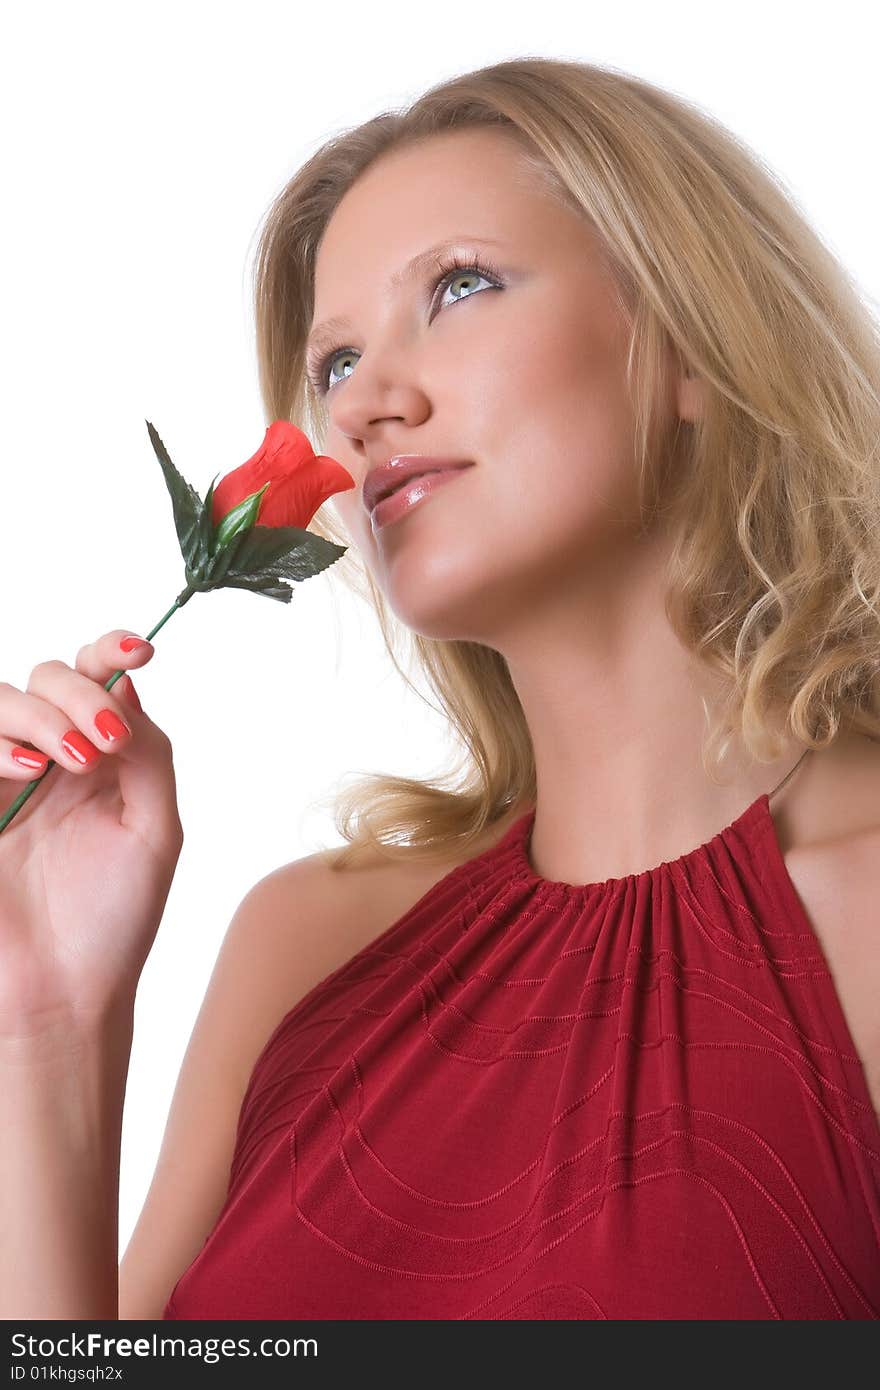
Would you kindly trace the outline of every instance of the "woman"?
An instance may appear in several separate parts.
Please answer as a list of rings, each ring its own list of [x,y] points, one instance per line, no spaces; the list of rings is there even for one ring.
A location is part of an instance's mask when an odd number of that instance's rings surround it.
[[[261,382],[267,418],[293,418],[357,479],[316,529],[349,545],[350,576],[374,602],[391,653],[405,633],[466,750],[454,784],[377,777],[339,804],[345,850],[322,857],[322,882],[349,880],[350,927],[377,862],[383,876],[337,959],[273,1017],[240,1098],[225,1195],[162,1305],[166,1318],[871,1318],[880,1316],[880,1043],[874,1002],[880,982],[873,911],[880,830],[878,651],[880,363],[869,317],[841,269],[753,156],[703,114],[641,80],[586,65],[533,59],[504,62],[439,85],[401,114],[383,115],[319,149],[276,199],[263,230],[255,284]],[[149,1202],[125,1259],[146,1270]],[[124,1052],[123,1025],[92,1050],[97,1057]],[[110,649],[87,659],[93,681],[114,668]]]

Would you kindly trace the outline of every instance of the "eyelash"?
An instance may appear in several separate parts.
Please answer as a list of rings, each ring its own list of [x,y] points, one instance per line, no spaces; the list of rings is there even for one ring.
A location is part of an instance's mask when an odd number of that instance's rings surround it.
[[[496,267],[475,252],[462,257],[456,251],[447,260],[438,261],[438,274],[433,282],[431,304],[435,301],[440,290],[447,287],[446,281],[451,282],[459,274],[465,271],[476,271],[478,275],[493,284],[493,288],[503,288],[500,273]],[[341,353],[353,351],[351,347],[335,346],[326,351],[314,365],[307,368],[307,377],[320,397],[328,394],[332,387],[326,383],[326,373],[333,359]]]

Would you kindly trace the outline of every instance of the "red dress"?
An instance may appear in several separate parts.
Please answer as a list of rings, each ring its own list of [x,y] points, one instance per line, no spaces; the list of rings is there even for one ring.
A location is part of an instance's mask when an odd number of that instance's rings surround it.
[[[442,878],[395,923],[315,987],[282,1018],[257,1061],[242,1103],[226,1203],[199,1254],[177,1282],[163,1317],[183,1319],[869,1319],[880,1318],[880,1132],[863,1070],[819,943],[786,869],[766,793],[705,845],[643,873],[583,886],[541,879],[530,867],[532,810],[492,847]]]

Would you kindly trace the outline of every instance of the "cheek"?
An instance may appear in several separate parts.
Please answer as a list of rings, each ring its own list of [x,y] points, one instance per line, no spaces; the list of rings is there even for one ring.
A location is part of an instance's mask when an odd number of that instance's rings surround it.
[[[631,411],[625,380],[626,346],[608,323],[597,323],[596,308],[544,303],[540,314],[529,314],[526,338],[521,329],[493,335],[492,351],[476,356],[465,377],[457,367],[440,395],[445,444],[476,457],[477,467],[445,496],[417,513],[394,535],[378,546],[357,490],[330,501],[401,622],[426,636],[486,639],[486,633],[542,590],[555,592],[606,553],[613,557],[638,514]]]
[[[627,525],[621,521],[622,507],[602,494],[581,431],[568,442],[549,434],[544,424],[532,421],[493,456],[448,490],[404,522],[373,567],[393,611],[407,627],[427,637],[487,641],[540,599],[570,594],[579,579],[607,564],[617,574],[627,539]]]
[[[637,516],[637,497],[633,435],[633,416],[625,379],[625,346],[608,333],[606,325],[585,331],[586,312],[566,316],[560,308],[558,315],[542,314],[525,348],[506,341],[501,358],[495,358],[491,391],[482,398],[492,403],[479,435],[487,463],[476,482],[484,515],[491,512],[493,533],[532,546],[549,537],[580,534]]]

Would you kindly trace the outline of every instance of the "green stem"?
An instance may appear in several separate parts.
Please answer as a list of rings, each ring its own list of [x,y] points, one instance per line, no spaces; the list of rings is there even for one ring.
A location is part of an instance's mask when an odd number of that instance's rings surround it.
[[[0,819],[0,832],[2,832],[56,764],[51,759],[41,775],[27,784]],[[172,606],[146,636],[146,640],[151,641],[153,637],[176,611],[189,601],[195,591],[188,585],[178,596]],[[117,669],[104,685],[104,689],[109,691],[122,676],[126,673],[124,669]]]

